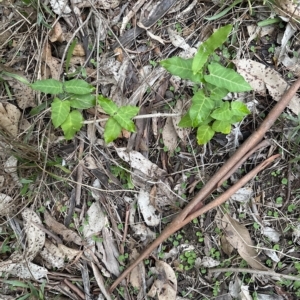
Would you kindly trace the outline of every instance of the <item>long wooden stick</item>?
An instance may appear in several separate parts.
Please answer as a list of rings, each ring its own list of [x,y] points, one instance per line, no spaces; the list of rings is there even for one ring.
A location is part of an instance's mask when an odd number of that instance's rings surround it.
[[[210,195],[212,191],[216,189],[220,183],[225,178],[227,174],[232,173],[232,169],[239,164],[239,163],[251,150],[257,146],[259,142],[263,139],[264,135],[270,128],[286,107],[297,91],[300,86],[300,78],[298,78],[296,82],[292,85],[270,112],[257,131],[254,132],[241,146],[235,153],[220,169],[207,183],[195,197],[181,212],[162,232],[160,236],[149,245],[141,254],[136,261],[131,264],[117,279],[110,288],[111,293],[116,287],[132,270],[136,266],[144,259],[160,244],[164,241],[172,234],[181,228],[196,217],[209,210],[217,207],[229,198],[231,193],[233,194],[237,186],[235,185],[225,192],[226,197],[222,195],[198,210],[199,204]],[[273,156],[255,168],[248,174],[239,181],[244,184],[250,180],[247,175],[260,171],[266,164],[275,159]]]

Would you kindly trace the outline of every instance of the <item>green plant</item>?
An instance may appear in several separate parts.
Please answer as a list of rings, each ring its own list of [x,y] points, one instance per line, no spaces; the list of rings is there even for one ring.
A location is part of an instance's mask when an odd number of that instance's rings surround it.
[[[45,292],[45,287],[46,283],[44,280],[43,282],[40,286],[40,288],[38,289],[33,285],[30,282],[26,283],[16,280],[3,280],[3,282],[8,284],[12,286],[13,287],[17,287],[27,289],[31,290],[30,291],[30,293],[26,293],[26,294],[16,299],[20,300],[24,300],[29,298],[32,299],[44,300],[45,298],[44,294]]]
[[[130,171],[129,173],[124,167],[116,166],[111,166],[110,169],[113,175],[119,178],[121,182],[122,183],[124,188],[129,189],[133,189],[134,187],[134,185],[131,179]]]
[[[122,128],[123,128],[131,132],[135,132],[135,125],[131,119],[138,114],[139,108],[132,106],[125,106],[119,107],[112,101],[101,95],[98,96],[96,102],[96,97],[93,93],[94,87],[81,79],[73,79],[68,81],[62,82],[52,79],[47,79],[45,80],[39,80],[30,85],[33,89],[47,94],[56,95],[51,104],[51,119],[55,128],[61,127],[67,140],[72,139],[76,133],[81,129],[84,120],[81,111],[83,109],[87,109],[99,104],[105,112],[110,116],[107,121],[104,132],[104,137],[106,144],[114,140],[120,135]]]
[[[197,256],[195,252],[193,251],[187,251],[185,252],[179,256],[180,260],[180,268],[185,270],[187,271],[194,267],[195,265],[195,261]]]
[[[218,296],[218,295],[220,291],[220,282],[218,281],[216,281],[213,287],[213,296],[216,296],[214,297]]]
[[[252,89],[242,76],[229,67],[225,67],[212,59],[215,50],[224,44],[232,29],[232,25],[227,25],[220,28],[208,38],[205,42],[201,44],[194,58],[190,59],[184,59],[176,56],[159,63],[172,74],[194,82],[194,94],[192,98],[192,103],[186,115],[184,115],[178,125],[185,128],[190,127],[197,128],[197,138],[198,144],[205,144],[210,141],[216,132],[226,134],[230,133],[232,124],[239,122],[250,112],[244,103],[237,101],[230,102],[221,100],[230,92],[237,92],[248,91]]]

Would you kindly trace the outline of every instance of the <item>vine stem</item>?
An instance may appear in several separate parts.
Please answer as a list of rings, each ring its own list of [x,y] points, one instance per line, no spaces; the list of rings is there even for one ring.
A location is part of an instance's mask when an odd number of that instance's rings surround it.
[[[147,118],[164,117],[176,117],[181,116],[181,113],[156,113],[156,114],[138,115],[132,118],[135,119],[143,119]],[[89,124],[98,123],[104,121],[106,121],[110,118],[102,118],[104,119],[100,119],[85,121],[81,123],[83,124]]]
[[[218,187],[227,176],[252,149],[258,146],[265,134],[271,127],[289,103],[299,88],[300,86],[300,78],[298,78],[296,82],[284,93],[280,101],[273,108],[257,130],[243,143],[235,153],[219,170],[206,184],[194,198],[178,215],[162,232],[160,236],[149,245],[146,248],[140,255],[116,280],[109,289],[111,293],[116,287],[143,259],[147,258],[156,247],[163,242],[175,232],[179,230],[188,223],[195,218],[206,212],[219,206],[223,203],[233,194],[255,176],[261,170],[273,161],[278,155],[270,157],[247,174],[234,185],[217,198],[204,206],[203,201]]]

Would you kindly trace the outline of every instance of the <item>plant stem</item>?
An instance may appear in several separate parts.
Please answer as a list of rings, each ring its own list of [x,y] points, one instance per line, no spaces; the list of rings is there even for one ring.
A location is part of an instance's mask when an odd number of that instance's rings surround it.
[[[181,116],[181,113],[156,113],[156,114],[138,115],[132,118],[135,119],[143,119],[147,118],[164,117],[176,117]],[[102,119],[93,120],[85,121],[84,120],[83,124],[87,124],[98,123],[104,121],[106,121],[110,118],[104,118]]]

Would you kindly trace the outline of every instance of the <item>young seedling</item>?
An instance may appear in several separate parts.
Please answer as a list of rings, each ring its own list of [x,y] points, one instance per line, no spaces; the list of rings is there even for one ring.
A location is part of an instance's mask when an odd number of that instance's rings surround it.
[[[112,101],[101,95],[96,98],[93,92],[95,88],[82,79],[75,79],[63,82],[52,79],[48,79],[44,80],[39,80],[30,85],[35,90],[48,94],[55,95],[55,96],[51,104],[51,119],[55,128],[61,127],[67,140],[72,139],[76,133],[81,129],[84,120],[81,111],[83,109],[87,109],[93,107],[98,103],[109,116],[110,116],[106,124],[104,132],[104,139],[106,143],[112,142],[114,140],[119,136],[123,128],[131,132],[135,132],[135,125],[131,119],[138,114],[139,108],[132,106],[125,106],[119,107]]]
[[[183,116],[179,124],[180,127],[186,128],[188,127],[197,128],[197,138],[198,144],[205,144],[211,140],[216,132],[226,134],[230,133],[232,124],[239,122],[250,112],[244,103],[238,101],[230,102],[221,100],[230,92],[239,92],[248,91],[252,89],[250,85],[246,82],[244,78],[232,69],[224,67],[219,63],[214,61],[210,61],[210,57],[213,55],[215,50],[223,45],[232,30],[232,25],[227,25],[220,28],[208,38],[205,42],[201,44],[194,58],[190,59],[184,59],[176,56],[159,63],[172,74],[191,81],[195,83],[194,90],[194,95],[192,98],[192,104],[186,115]]]

